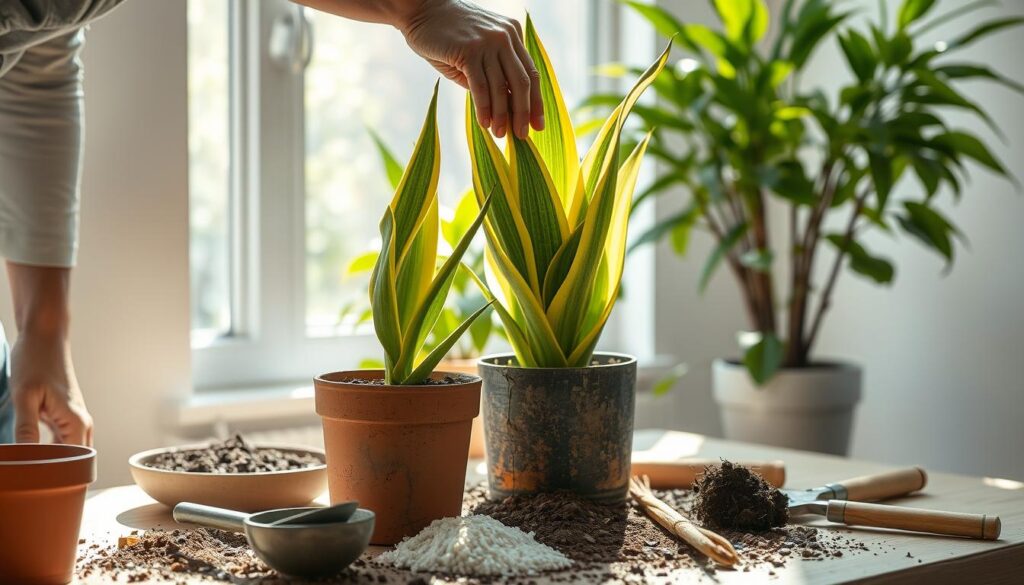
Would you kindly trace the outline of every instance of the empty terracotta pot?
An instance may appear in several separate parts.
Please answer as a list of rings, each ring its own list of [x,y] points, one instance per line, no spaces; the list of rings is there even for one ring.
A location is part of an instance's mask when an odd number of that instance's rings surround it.
[[[30,585],[66,584],[72,579],[80,527],[87,486],[95,480],[95,450],[83,446],[48,444],[0,444],[0,582]]]
[[[461,514],[466,469],[472,420],[479,412],[481,379],[472,375],[466,383],[435,385],[401,386],[352,383],[351,379],[381,380],[383,371],[346,371],[322,375],[314,380],[316,411],[322,417],[331,504],[354,499],[376,514],[376,525],[371,544],[390,545],[417,533],[434,520]],[[435,371],[432,378],[441,379],[448,374]]]

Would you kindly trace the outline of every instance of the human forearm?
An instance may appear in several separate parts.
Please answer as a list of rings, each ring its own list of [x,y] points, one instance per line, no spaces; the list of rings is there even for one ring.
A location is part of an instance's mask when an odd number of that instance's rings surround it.
[[[471,92],[480,125],[491,128],[496,136],[502,137],[510,130],[525,140],[531,127],[539,131],[545,127],[538,72],[522,40],[522,28],[517,20],[489,11],[467,0],[295,0],[307,6],[350,19],[389,24],[400,30],[411,49],[438,70],[442,75]]]
[[[294,0],[298,3],[325,12],[349,19],[382,24],[388,24],[400,29],[404,28],[411,16],[424,4],[433,0]]]
[[[69,300],[70,268],[34,266],[8,261],[7,266],[14,308],[16,324],[19,334],[53,339],[66,340],[69,326]]]

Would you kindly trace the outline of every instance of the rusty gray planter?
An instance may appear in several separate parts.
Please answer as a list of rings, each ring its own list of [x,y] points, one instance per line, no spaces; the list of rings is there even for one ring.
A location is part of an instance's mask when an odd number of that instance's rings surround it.
[[[569,490],[591,499],[613,502],[624,500],[628,490],[635,404],[636,359],[624,354],[602,353],[594,355],[595,365],[583,368],[527,368],[516,366],[512,353],[485,357],[479,361],[479,374],[483,379],[483,408],[490,498],[497,499],[517,494]]]

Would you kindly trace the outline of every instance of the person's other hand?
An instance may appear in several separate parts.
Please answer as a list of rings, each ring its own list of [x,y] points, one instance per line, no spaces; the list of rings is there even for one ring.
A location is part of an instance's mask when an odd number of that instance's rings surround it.
[[[518,21],[496,14],[464,0],[422,0],[404,15],[396,25],[405,37],[409,46],[447,78],[470,90],[475,104],[479,123],[500,138],[510,128],[517,137],[526,138],[531,125],[536,131],[544,128],[544,117],[537,70],[522,41],[522,31]]]
[[[64,339],[27,333],[20,335],[12,350],[11,392],[15,413],[15,440],[20,443],[40,441],[38,423],[43,422],[52,431],[57,442],[92,446],[93,422],[87,409],[74,372],[69,345]]]

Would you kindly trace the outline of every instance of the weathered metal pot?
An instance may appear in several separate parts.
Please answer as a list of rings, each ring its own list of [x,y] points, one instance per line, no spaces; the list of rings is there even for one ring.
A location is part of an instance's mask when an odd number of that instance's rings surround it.
[[[480,359],[479,371],[483,381],[483,413],[487,454],[489,497],[496,499],[518,494],[569,490],[588,498],[608,502],[622,501],[628,492],[635,400],[636,360],[632,356],[608,353],[594,355],[594,365],[581,368],[526,368],[517,366],[513,354],[488,356]]]

